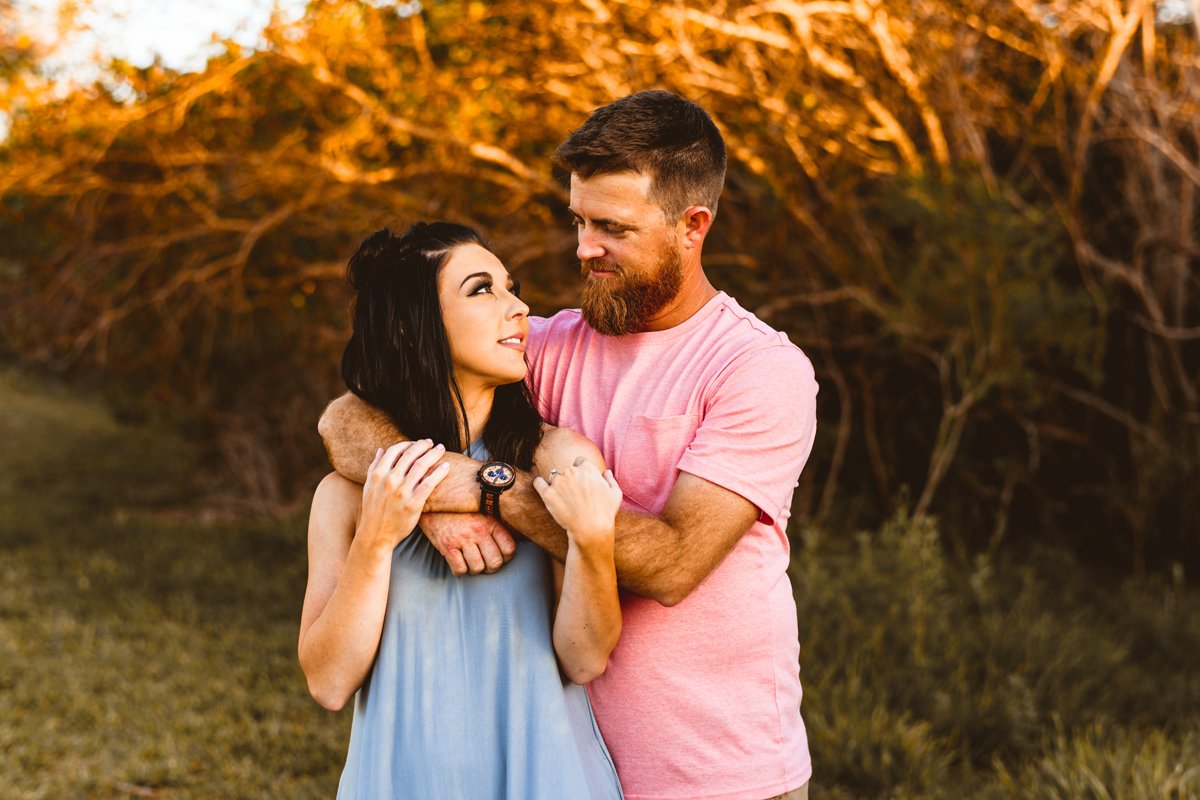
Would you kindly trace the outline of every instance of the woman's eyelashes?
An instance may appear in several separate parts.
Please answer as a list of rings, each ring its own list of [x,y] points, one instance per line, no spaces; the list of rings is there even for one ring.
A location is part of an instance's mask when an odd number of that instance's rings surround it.
[[[489,279],[482,279],[480,282],[471,287],[468,292],[468,296],[472,296],[485,293],[492,293],[493,287],[493,282]],[[519,298],[521,290],[519,281],[512,279],[508,285],[508,292]]]

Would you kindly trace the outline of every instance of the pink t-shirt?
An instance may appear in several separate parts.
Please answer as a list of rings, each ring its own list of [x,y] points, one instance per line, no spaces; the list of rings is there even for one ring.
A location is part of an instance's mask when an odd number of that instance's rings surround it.
[[[800,712],[797,613],[788,576],[789,544],[785,533],[793,490],[814,441],[817,385],[811,364],[797,347],[721,293],[683,324],[667,330],[611,338],[595,333],[573,309],[548,319],[532,318],[529,342],[530,383],[548,422],[576,430],[598,445],[625,493],[624,508],[645,514],[660,515],[681,471],[706,479],[749,499],[761,515],[720,565],[687,599],[672,608],[622,592],[623,630],[604,675],[588,686],[594,711],[629,800],[762,800],[800,787],[812,774],[806,735]]]

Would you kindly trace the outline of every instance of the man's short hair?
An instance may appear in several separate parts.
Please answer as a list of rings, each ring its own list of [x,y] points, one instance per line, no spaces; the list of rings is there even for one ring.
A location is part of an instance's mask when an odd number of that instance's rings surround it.
[[[650,198],[662,208],[668,221],[675,222],[691,206],[706,206],[715,215],[725,176],[726,152],[723,138],[709,114],[697,104],[667,91],[647,90],[624,97],[598,109],[558,147],[553,157],[555,164],[582,178],[631,170],[651,176]]]

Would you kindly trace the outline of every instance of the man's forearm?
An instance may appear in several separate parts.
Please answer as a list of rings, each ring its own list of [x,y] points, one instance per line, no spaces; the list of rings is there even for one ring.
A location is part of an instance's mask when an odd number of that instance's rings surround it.
[[[318,423],[318,430],[323,440],[331,464],[338,473],[350,480],[365,484],[368,470],[379,448],[386,448],[396,443],[407,439],[397,428],[388,414],[366,403],[351,393],[347,393],[328,404]]]
[[[677,604],[695,587],[696,579],[685,567],[688,561],[679,532],[661,519],[621,510],[616,517],[614,554],[619,584],[623,589],[655,600],[667,606]],[[500,496],[500,511],[503,522],[524,535],[560,562],[565,562],[568,546],[567,534],[555,521],[532,485],[533,474],[517,469],[515,484]],[[426,506],[426,512],[474,512],[480,510],[480,487],[475,478],[480,463],[459,454],[447,454],[445,458],[451,463],[451,474],[438,485]]]
[[[568,548],[567,534],[555,521],[532,485],[534,475],[518,470],[516,484],[501,495],[499,508],[504,522],[524,535],[561,563],[565,562]]]
[[[408,439],[396,426],[388,414],[366,403],[350,392],[329,403],[317,424],[332,465],[339,474],[358,483],[365,483],[368,470],[378,450]],[[461,454],[448,453],[445,458],[451,463],[452,473],[435,490],[426,507],[427,512],[473,512],[479,510],[478,485],[474,482],[479,463]]]
[[[619,585],[626,590],[670,606],[680,600],[676,564],[668,555],[673,549],[677,534],[670,526],[658,519],[620,510],[616,517],[614,553]],[[567,533],[557,524],[532,486],[532,475],[519,471],[516,484],[501,496],[501,514],[506,524],[520,532],[560,562],[565,562],[568,546]]]
[[[681,569],[682,543],[676,529],[657,518],[619,511],[616,521],[615,560],[620,586],[627,590],[669,605],[680,601],[691,589]],[[327,406],[318,426],[334,468],[348,479],[363,483],[377,450],[406,438],[396,427],[388,415],[348,393]],[[561,562],[566,561],[567,535],[549,513],[532,485],[532,474],[518,470],[516,484],[502,495],[500,506],[503,520]],[[451,473],[437,487],[426,505],[426,512],[477,512],[480,508],[480,488],[476,478],[479,462],[462,455],[449,452],[444,458],[451,463]]]

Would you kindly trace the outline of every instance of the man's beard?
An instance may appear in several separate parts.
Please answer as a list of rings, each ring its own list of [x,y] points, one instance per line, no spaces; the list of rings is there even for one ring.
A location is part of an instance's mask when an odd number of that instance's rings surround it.
[[[581,299],[581,311],[586,322],[599,333],[609,336],[618,336],[638,332],[679,293],[683,282],[683,273],[681,256],[678,247],[669,247],[663,251],[658,261],[648,273],[635,276],[627,275],[619,265],[614,265],[601,259],[590,259],[581,263],[582,274],[586,278],[592,269],[599,271],[612,271],[616,274],[607,278],[586,280]]]

